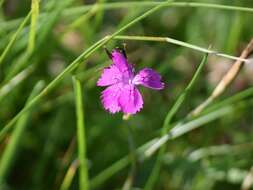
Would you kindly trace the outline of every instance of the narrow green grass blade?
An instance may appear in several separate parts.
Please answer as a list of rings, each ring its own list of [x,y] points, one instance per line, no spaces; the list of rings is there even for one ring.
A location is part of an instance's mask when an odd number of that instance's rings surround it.
[[[52,81],[46,86],[42,92],[31,100],[28,105],[23,108],[10,122],[1,129],[0,134],[0,141],[1,141],[8,130],[10,130],[12,126],[17,120],[20,116],[21,116],[28,110],[35,105],[45,96],[55,88],[62,80],[62,79],[70,73],[82,63],[86,59],[99,48],[101,47],[109,41],[114,37],[120,33],[124,31],[141,20],[145,18],[151,14],[157,11],[166,5],[167,2],[164,3],[159,5],[147,11],[130,22],[122,27],[111,35],[105,37],[98,41],[85,51],[78,57]]]
[[[80,165],[79,168],[79,190],[87,190],[89,189],[88,170],[87,162],[86,149],[86,136],[84,119],[83,98],[81,84],[79,80],[75,77],[73,77],[72,80],[73,80],[73,84],[75,95],[76,112],[77,124],[77,132],[78,152],[78,156]]]
[[[237,11],[231,20],[232,23],[233,21],[233,24],[229,32],[227,39],[227,43],[225,47],[227,53],[234,53],[237,47],[240,40],[241,35],[243,30],[244,24],[244,18],[242,14],[238,12]]]
[[[5,58],[11,49],[15,42],[18,36],[21,32],[26,24],[29,20],[31,15],[31,13],[30,11],[18,28],[11,38],[8,44],[4,50],[0,57],[0,65],[2,64]]]
[[[207,61],[207,58],[208,54],[205,54],[200,64],[190,82],[182,93],[178,98],[168,113],[164,121],[164,123],[161,131],[161,135],[163,136],[168,133],[168,132],[172,126],[171,125],[171,121],[174,116],[181,106],[185,100],[187,96],[193,87],[197,80],[200,75],[201,71],[203,70],[204,66]],[[153,169],[149,177],[144,189],[148,190],[152,190],[159,175],[160,170],[161,166],[161,161],[164,155],[166,148],[167,147],[163,146],[162,147],[159,152],[158,156]]]
[[[171,38],[167,37],[163,37],[145,36],[125,36],[119,35],[114,37],[116,38],[115,39],[133,40],[148,41],[150,41],[163,42],[175,44],[180,46],[192,49],[197,51],[214,55],[219,56],[230,59],[234,60],[238,60],[246,62],[249,60],[238,57],[223,53],[220,53],[216,51],[205,48],[195,45],[181,41]],[[250,61],[249,62],[250,64]]]
[[[100,27],[104,16],[104,13],[105,9],[99,9],[96,15],[95,20],[95,28],[98,29],[99,25]],[[98,6],[101,4],[105,4],[106,2],[106,0],[97,0]]]
[[[240,154],[244,152],[249,152],[250,149],[253,149],[253,142],[248,142],[250,143],[245,143],[241,144],[231,145],[227,144],[215,146],[211,146],[198,149],[192,152],[188,155],[188,159],[192,161],[197,161],[206,157],[215,156],[219,156],[233,154]]]
[[[116,173],[126,167],[130,162],[130,157],[127,156],[119,160],[106,169],[96,176],[91,180],[91,188],[95,188],[97,187],[107,180]]]
[[[22,136],[27,126],[27,121],[28,121],[31,114],[31,112],[26,112],[17,122],[15,129],[12,134],[10,140],[5,149],[2,155],[2,157],[0,163],[0,184],[4,183],[9,172],[9,170],[15,158],[16,153],[18,152],[18,148],[20,143],[21,140],[22,142]],[[27,103],[40,92],[44,85],[44,83],[43,81],[39,81],[35,86],[30,95],[27,101]]]
[[[72,182],[78,166],[79,165],[77,160],[74,160],[71,164],[67,171],[66,175],[65,176],[61,185],[60,190],[68,190],[70,187]]]
[[[25,69],[12,78],[11,80],[0,88],[0,103],[14,88],[15,90],[15,87],[24,81],[30,74],[33,70],[33,68],[31,67],[29,67]]]
[[[35,42],[36,33],[37,23],[37,19],[39,15],[39,0],[32,0],[31,9],[31,21],[30,30],[28,46],[28,52],[32,52],[34,50]]]
[[[167,115],[165,119],[163,127],[161,131],[162,134],[164,134],[168,132],[170,125],[172,119],[183,103],[191,91],[194,85],[197,81],[207,61],[208,54],[205,54],[202,60],[193,76],[191,80],[185,89],[180,95],[171,109]]]
[[[35,62],[36,63],[39,56],[42,48],[45,48],[45,45],[47,41],[48,36],[50,35],[53,28],[61,16],[61,14],[65,7],[69,6],[72,2],[74,0],[66,0],[62,1],[56,1],[54,4],[57,8],[49,13],[41,22],[41,27],[39,28],[37,37],[35,47],[31,48],[28,47],[26,51],[18,58],[7,74],[6,78],[4,79],[7,81],[9,80],[15,75],[23,69],[27,67],[29,65]],[[34,30],[36,33],[36,28]],[[32,33],[29,37],[31,37]],[[29,43],[28,46],[30,45]]]

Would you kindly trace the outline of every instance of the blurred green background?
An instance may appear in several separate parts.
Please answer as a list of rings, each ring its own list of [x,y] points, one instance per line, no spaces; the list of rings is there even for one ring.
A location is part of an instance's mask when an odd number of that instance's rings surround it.
[[[136,70],[146,67],[151,67],[160,73],[166,85],[165,90],[157,91],[141,88],[144,99],[144,108],[127,121],[123,121],[121,113],[113,115],[104,110],[100,101],[100,94],[103,89],[95,86],[103,66],[109,65],[110,61],[101,47],[71,73],[80,79],[82,85],[85,119],[87,157],[90,189],[122,189],[132,166],[113,164],[129,154],[129,137],[133,140],[136,148],[160,135],[160,130],[167,114],[192,77],[203,56],[201,52],[163,42],[112,40],[105,45],[110,50],[125,43],[127,44],[128,59],[135,64]],[[39,5],[39,13],[37,17],[34,43],[30,41],[31,31],[31,23],[29,18],[0,64],[0,119],[1,129],[22,109],[36,84],[45,86],[56,77],[85,50],[101,38],[116,31],[154,6],[147,6],[144,1],[137,1],[142,3],[131,7],[130,1],[84,0],[40,0]],[[248,89],[247,96],[239,98],[226,105],[234,109],[228,113],[207,121],[198,129],[190,131],[186,134],[170,141],[166,145],[166,152],[162,158],[162,167],[153,189],[178,190],[203,189],[207,190],[240,189],[252,167],[253,132],[252,91],[252,65],[247,64],[224,94],[210,106],[219,105],[205,115],[207,115],[225,106],[217,104]],[[75,97],[72,84],[71,75],[67,75],[60,83],[23,117],[13,127],[3,138],[0,145],[0,155],[3,159],[4,152],[12,139],[12,134],[18,125],[24,128],[12,156],[4,163],[2,158],[0,164],[0,189],[7,190],[60,189],[67,171],[71,168],[73,173],[69,189],[78,189],[78,158],[76,130]],[[206,48],[210,46],[215,50],[238,57],[253,35],[252,19],[253,13],[204,7],[172,6],[159,10],[128,28],[123,35],[131,35],[163,37],[169,37]],[[190,94],[172,120],[173,126],[177,122],[184,122],[188,113],[201,103],[206,100],[233,62],[228,59],[210,55],[204,69]],[[23,20],[31,9],[31,0],[2,0],[0,15],[0,51],[2,55]],[[156,159],[156,154],[145,160],[139,159],[131,189],[142,189],[146,184]],[[236,1],[222,0],[201,0],[193,2],[221,4],[233,6],[253,7],[253,0]],[[96,3],[118,3],[114,8],[90,6]],[[94,180],[103,170],[111,166],[116,166],[110,173],[102,173],[103,180]],[[131,137],[126,125],[131,126]]]

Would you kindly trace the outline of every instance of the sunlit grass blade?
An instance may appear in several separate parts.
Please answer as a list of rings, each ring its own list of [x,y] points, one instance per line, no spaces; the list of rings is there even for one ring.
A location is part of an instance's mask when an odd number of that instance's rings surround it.
[[[29,75],[33,70],[33,68],[31,67],[29,67],[25,69],[12,78],[10,81],[0,88],[0,102],[5,98],[7,94],[11,92],[12,90],[29,76]]]
[[[196,118],[188,122],[184,123],[180,123],[180,122],[174,127],[165,135],[163,136],[147,149],[145,153],[146,156],[149,157],[152,155],[169,140],[171,140],[179,137],[207,123],[216,119],[224,116],[233,112],[237,110],[244,109],[253,105],[253,101],[252,100],[248,101],[246,100],[237,103],[234,105],[230,105],[224,106],[209,113]]]
[[[25,26],[28,21],[29,21],[31,14],[31,13],[30,11],[26,17],[25,17],[23,21],[18,28],[11,38],[8,44],[4,50],[0,57],[0,65],[2,64],[5,58],[11,49],[15,42],[18,36],[21,32]]]
[[[33,48],[30,48],[31,44],[32,41],[30,39],[35,39],[36,29],[37,28],[31,28],[31,31],[29,36],[29,41],[28,45],[27,50],[20,55],[13,66],[11,68],[7,74],[5,78],[6,81],[10,80],[11,78],[23,69],[32,64],[36,65],[35,64],[40,56],[40,51],[41,53],[42,48],[44,48],[49,36],[51,33],[55,25],[60,18],[62,12],[65,7],[71,4],[73,0],[66,0],[62,1],[58,1],[54,2],[54,5],[58,8],[51,12],[41,21],[39,29],[37,32],[38,34],[36,40],[36,44],[34,44]]]
[[[2,155],[0,163],[0,184],[4,183],[9,172],[9,170],[15,158],[15,156],[18,151],[19,145],[22,140],[23,134],[26,129],[27,125],[27,121],[28,121],[31,114],[31,110],[30,112],[26,112],[17,122],[15,129],[12,134],[8,143]],[[44,85],[44,83],[43,81],[39,81],[35,86],[30,95],[27,101],[27,103],[40,92]]]
[[[37,21],[39,14],[39,1],[41,0],[32,0],[31,9],[31,21],[30,30],[28,46],[28,51],[31,52],[33,51],[35,45],[36,31],[37,25]]]
[[[85,128],[83,102],[83,98],[81,84],[79,80],[75,77],[73,77],[73,84],[75,95],[76,112],[77,124],[77,132],[78,152],[78,156],[80,165],[79,170],[79,190],[87,190],[89,189],[88,170],[87,162],[86,149],[86,135]]]
[[[42,92],[31,100],[28,105],[23,108],[10,122],[1,129],[0,134],[0,141],[1,141],[6,133],[17,120],[20,116],[21,116],[28,110],[35,105],[46,95],[52,90],[61,82],[64,77],[70,73],[82,63],[86,59],[99,48],[101,47],[115,36],[124,31],[141,20],[165,6],[166,2],[164,3],[159,5],[147,11],[130,22],[122,27],[111,35],[103,38],[91,46],[78,57],[53,80],[46,86]]]
[[[185,89],[180,95],[168,113],[164,121],[163,127],[162,127],[161,131],[161,135],[164,136],[170,129],[172,127],[171,124],[172,119],[183,103],[193,87],[201,73],[202,69],[203,71],[204,66],[207,61],[207,58],[208,54],[205,54],[205,55],[202,60],[193,76],[191,80]],[[150,190],[153,189],[155,183],[158,177],[160,171],[162,158],[164,155],[166,148],[165,146],[162,146],[158,154],[157,159],[154,165],[154,167],[149,177],[144,189]]]
[[[240,154],[243,152],[247,152],[251,149],[253,149],[253,143],[251,142],[247,143],[232,145],[228,144],[213,146],[211,146],[198,149],[192,152],[188,155],[188,159],[192,161],[197,161],[204,158],[212,156],[219,156],[233,154]]]
[[[71,164],[67,171],[66,175],[65,176],[61,185],[60,190],[68,190],[70,187],[72,182],[77,169],[79,164],[78,160],[74,160]]]

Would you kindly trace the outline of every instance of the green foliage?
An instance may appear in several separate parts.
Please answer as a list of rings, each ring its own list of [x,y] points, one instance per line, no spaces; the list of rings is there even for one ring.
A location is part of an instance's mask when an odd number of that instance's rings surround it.
[[[22,0],[0,1],[0,119],[0,189],[20,190],[25,189],[122,189],[185,189],[239,189],[245,181],[246,177],[252,166],[252,115],[253,97],[251,70],[251,62],[246,63],[244,69],[224,94],[211,104],[198,115],[194,117],[190,116],[191,111],[208,98],[217,83],[234,60],[246,60],[237,57],[252,37],[252,19],[253,9],[249,0],[238,3],[211,0],[191,2],[163,1],[120,1],[114,2],[106,0],[91,1],[92,5],[76,0],[34,0],[30,1]],[[121,113],[113,115],[103,109],[100,100],[101,89],[95,84],[103,68],[111,63],[103,51],[105,44],[109,50],[119,46],[126,42],[129,61],[135,64],[136,68],[151,67],[160,72],[166,85],[165,90],[157,91],[141,88],[144,99],[144,109],[124,122]],[[126,125],[131,126],[131,133],[126,133]],[[71,84],[71,74],[75,76]],[[203,58],[203,52],[209,55]]]

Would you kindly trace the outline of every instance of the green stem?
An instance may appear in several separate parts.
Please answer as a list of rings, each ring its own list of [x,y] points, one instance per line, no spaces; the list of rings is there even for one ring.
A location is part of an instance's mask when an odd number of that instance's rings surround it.
[[[85,125],[84,118],[83,99],[82,90],[80,81],[75,77],[73,77],[73,84],[75,95],[76,110],[77,124],[77,132],[78,152],[78,156],[80,165],[79,170],[79,189],[82,190],[87,190],[89,189],[88,170],[87,162],[86,149],[86,138]]]
[[[39,0],[32,0],[31,9],[31,17],[30,32],[29,37],[28,46],[27,48],[28,52],[33,52],[35,45],[36,30],[37,24],[37,19],[39,15]]]
[[[23,21],[18,28],[11,38],[8,44],[4,50],[0,57],[0,65],[2,64],[7,54],[8,54],[12,47],[18,36],[21,32],[26,24],[29,20],[31,15],[31,10],[26,17],[25,17]]]
[[[114,39],[131,40],[149,41],[164,42],[171,43],[177,45],[195,50],[201,52],[211,54],[218,56],[224,57],[229,59],[242,61],[247,62],[249,62],[249,60],[222,53],[220,53],[216,51],[205,48],[185,42],[177,40],[172,38],[166,37],[162,37],[144,36],[135,36],[117,35],[119,36],[115,36]]]
[[[15,76],[9,81],[5,85],[1,86],[0,84],[0,103],[3,99],[4,100],[5,97],[22,82],[30,75],[33,70],[34,67],[30,67],[32,66],[28,67],[19,73]]]
[[[74,160],[71,164],[67,171],[66,175],[65,175],[62,183],[60,187],[60,190],[68,190],[70,187],[72,182],[78,166],[79,164],[78,160]]]
[[[172,119],[183,103],[193,86],[196,82],[201,72],[202,71],[207,60],[207,53],[203,58],[197,70],[189,83],[185,89],[181,94],[174,104],[171,109],[168,113],[164,121],[164,123],[161,132],[161,137],[162,137],[167,134],[171,127],[172,127],[171,124]],[[154,167],[149,177],[144,189],[149,190],[153,189],[153,185],[154,186],[159,174],[162,162],[162,160],[166,150],[166,148],[163,144],[163,146],[158,146],[161,147],[161,148],[158,154],[157,159],[155,163]]]
[[[123,190],[130,190],[132,187],[134,180],[136,172],[137,166],[137,157],[135,145],[134,141],[133,134],[131,127],[131,125],[130,127],[128,122],[126,127],[127,129],[128,142],[129,144],[130,155],[131,165],[131,169],[127,178],[122,189]],[[127,119],[124,120],[128,120],[128,117]]]

